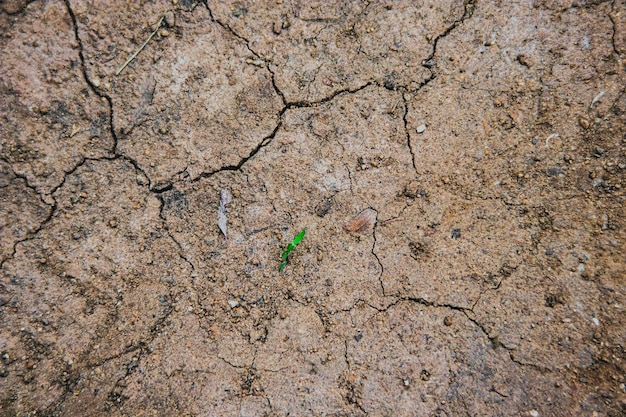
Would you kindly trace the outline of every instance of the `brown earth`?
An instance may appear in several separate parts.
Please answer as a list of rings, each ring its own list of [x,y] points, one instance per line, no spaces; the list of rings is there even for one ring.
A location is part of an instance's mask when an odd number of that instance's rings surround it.
[[[626,416],[626,195],[626,0],[445,1],[190,1],[12,1],[0,3],[0,416]],[[280,273],[281,252],[303,227],[308,232]],[[228,222],[226,239],[217,224],[221,196],[233,198],[220,204]],[[154,32],[154,36],[121,73],[115,72]]]

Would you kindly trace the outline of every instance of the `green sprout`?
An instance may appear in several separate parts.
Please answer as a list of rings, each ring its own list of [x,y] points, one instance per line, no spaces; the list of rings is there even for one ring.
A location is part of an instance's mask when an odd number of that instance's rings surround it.
[[[292,242],[288,244],[287,248],[282,252],[281,257],[283,260],[279,267],[279,272],[282,271],[287,264],[289,255],[302,240],[306,232],[306,227],[299,234],[295,236]]]

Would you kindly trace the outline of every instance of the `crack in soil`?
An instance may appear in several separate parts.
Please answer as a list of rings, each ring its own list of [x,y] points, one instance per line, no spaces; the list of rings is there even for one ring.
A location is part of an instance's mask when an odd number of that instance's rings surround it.
[[[371,254],[375,257],[380,268],[380,272],[378,275],[378,279],[382,292],[382,297],[386,297],[384,285],[382,278],[384,271],[384,267],[378,255],[375,251],[376,246],[377,242],[376,233],[379,222],[378,219],[378,211],[370,207],[376,214],[376,220],[373,226],[372,236],[374,241],[371,250]]]
[[[611,40],[612,48],[614,52],[618,57],[619,60],[621,57],[621,52],[617,49],[616,45],[617,25],[614,15],[615,14],[619,12],[616,12],[616,1],[618,0],[613,0],[611,3],[611,11],[608,15],[609,18],[612,24],[612,31]]]
[[[141,167],[139,163],[134,159],[119,152],[118,147],[118,137],[115,130],[115,118],[113,102],[112,98],[108,95],[99,91],[98,89],[89,78],[86,67],[84,53],[84,46],[79,33],[79,29],[77,19],[69,0],[63,0],[71,18],[75,38],[79,46],[79,55],[83,77],[92,92],[98,96],[105,99],[109,108],[109,128],[111,136],[113,140],[113,148],[109,151],[113,153],[114,157],[105,157],[97,159],[109,160],[120,159],[130,162],[138,172],[142,173],[148,180],[148,188],[152,189],[152,180]],[[74,171],[88,159],[86,158],[72,171]]]
[[[406,140],[408,149],[411,156],[411,160],[414,171],[418,175],[416,164],[416,156],[413,150],[411,139],[411,137],[408,126],[408,122],[407,118],[409,110],[409,105],[407,99],[403,93],[400,93],[404,104],[404,111],[402,117],[404,129],[406,136]]]
[[[403,301],[408,301],[429,307],[444,308],[460,312],[483,333],[490,342],[494,348],[500,347],[504,349],[508,352],[508,356],[512,362],[520,366],[529,367],[542,372],[542,373],[553,372],[553,370],[549,368],[534,364],[526,363],[516,360],[514,354],[516,349],[507,346],[499,340],[498,336],[492,336],[488,331],[483,324],[473,317],[474,311],[469,308],[458,306],[446,303],[438,303],[432,302],[420,297],[403,297],[383,310],[384,312],[389,308],[398,304]]]
[[[29,237],[16,242],[13,246],[13,253],[1,263],[0,267],[8,260],[13,258],[18,244],[31,239],[54,217],[58,204],[52,195],[65,184],[67,177],[75,172],[88,161],[112,161],[118,159],[128,161],[137,171],[147,178],[149,190],[158,194],[170,190],[176,181],[154,184],[151,179],[136,160],[118,151],[118,138],[114,126],[115,117],[112,98],[108,95],[100,92],[89,78],[85,62],[83,41],[80,35],[76,16],[69,0],[63,0],[71,20],[75,38],[79,46],[79,55],[83,77],[92,92],[98,96],[105,99],[109,108],[109,128],[113,141],[113,147],[110,151],[115,156],[105,156],[98,158],[84,158],[70,170],[65,172],[63,180],[51,190],[50,195],[54,202],[51,206],[51,211],[49,215]],[[194,179],[194,182],[204,178],[209,178],[218,173],[228,171],[239,171],[247,161],[253,158],[259,151],[270,143],[282,125],[282,119],[287,109],[314,107],[330,101],[343,94],[354,94],[372,85],[377,85],[382,88],[377,82],[371,81],[353,89],[339,89],[328,96],[316,101],[303,101],[287,102],[284,95],[275,83],[275,74],[271,69],[268,61],[251,48],[247,39],[237,33],[228,25],[215,18],[206,1],[204,3],[212,20],[221,26],[234,36],[244,42],[248,50],[260,59],[264,61],[266,69],[270,72],[274,89],[284,103],[284,107],[279,111],[279,121],[271,134],[261,140],[248,156],[241,159],[237,165],[229,165],[210,172],[204,172]],[[446,36],[472,14],[475,0],[468,0],[464,5],[464,15],[434,39],[432,53],[425,61],[432,59],[436,53],[438,41]],[[411,147],[410,138],[407,126],[408,105],[404,96],[402,96],[405,106],[403,117],[409,150],[412,156],[412,162],[415,170],[415,156]],[[180,257],[189,263],[179,242],[174,240],[181,251]],[[419,89],[436,77],[433,75],[418,88]],[[184,173],[186,169],[174,176]],[[38,193],[39,197],[43,199],[42,195]],[[168,235],[172,236],[168,228]]]
[[[464,2],[464,11],[462,16],[454,21],[448,28],[434,38],[432,52],[422,62],[422,66],[427,69],[428,69],[431,75],[427,79],[423,81],[414,90],[408,91],[413,94],[420,90],[436,78],[436,74],[433,70],[436,66],[433,60],[436,54],[439,41],[446,37],[456,28],[472,17],[477,1],[478,0],[468,0]]]
[[[155,194],[160,203],[159,216],[163,230],[176,245],[179,258],[191,267],[192,285],[187,291],[194,290],[199,311],[194,310],[193,314],[200,321],[204,307],[200,301],[200,291],[195,287],[193,279],[196,269],[182,243],[177,240],[163,211],[165,203],[163,193],[186,179],[187,167],[165,182],[153,183],[137,161],[119,151],[117,135],[114,126],[115,118],[112,98],[99,90],[88,77],[84,54],[83,43],[79,35],[79,28],[69,0],[63,0],[72,21],[75,38],[79,46],[79,55],[83,77],[92,92],[108,102],[108,121],[113,143],[108,155],[97,158],[85,158],[64,174],[61,182],[48,193],[39,193],[25,175],[14,173],[15,177],[24,181],[27,188],[31,188],[47,207],[47,215],[35,230],[13,244],[13,253],[0,264],[1,269],[7,260],[15,258],[19,244],[34,239],[56,217],[58,205],[56,193],[63,187],[70,176],[90,161],[108,161],[123,160],[133,166],[137,175],[142,174],[147,180],[148,195]],[[408,204],[393,218],[379,222],[377,210],[373,231],[373,242],[370,252],[376,259],[380,268],[378,279],[384,299],[391,303],[381,308],[359,298],[350,308],[337,311],[351,311],[363,303],[380,313],[404,301],[434,308],[443,308],[461,313],[489,340],[493,349],[502,348],[506,350],[510,361],[520,367],[527,367],[542,373],[553,373],[554,369],[531,363],[523,362],[516,358],[516,348],[507,346],[477,318],[474,309],[484,294],[491,290],[498,291],[508,275],[501,273],[501,278],[494,287],[483,288],[470,308],[452,304],[432,302],[420,297],[400,296],[392,298],[386,294],[383,280],[384,266],[377,252],[378,238],[378,227],[403,216]],[[315,107],[331,101],[343,94],[354,94],[371,86],[378,89],[387,88],[376,81],[371,81],[352,89],[347,88],[336,90],[327,96],[315,101],[287,101],[284,94],[278,87],[275,74],[268,59],[261,56],[251,48],[249,40],[238,34],[228,25],[215,19],[206,0],[202,2],[206,7],[212,20],[245,44],[249,52],[264,62],[265,67],[270,74],[273,88],[284,104],[278,113],[278,120],[272,132],[261,139],[248,155],[241,158],[237,164],[223,166],[213,171],[201,173],[190,182],[196,182],[222,172],[233,171],[241,172],[245,164],[271,143],[285,123],[285,113],[291,109]],[[141,360],[152,353],[149,346],[160,335],[160,331],[168,326],[167,322],[179,302],[170,294],[169,301],[162,311],[160,316],[138,342],[134,342],[124,347],[121,352],[82,367],[70,369],[74,373],[95,367],[136,352],[135,356],[124,363],[125,371],[123,376],[117,380],[109,393],[109,402],[119,406],[123,405],[125,386],[123,381],[132,375]],[[411,158],[413,169],[417,175],[416,160],[409,130],[409,98],[403,93],[415,93],[437,77],[435,59],[440,48],[439,42],[473,16],[477,0],[468,0],[463,3],[463,15],[432,40],[432,51],[421,64],[431,75],[411,92],[404,86],[394,89],[400,93],[405,107],[402,116],[406,138],[406,142]],[[236,365],[217,353],[216,358],[236,369],[243,370],[239,406],[242,410],[244,395],[251,395],[263,398],[273,411],[271,399],[259,393],[252,384],[258,378],[256,366],[259,339],[253,340],[249,333],[247,342],[255,347],[251,365]],[[343,339],[344,357],[348,374],[346,380],[348,393],[343,398],[352,406],[367,414],[360,402],[360,393],[352,380],[351,357],[347,349],[350,338]],[[313,310],[321,322],[326,332],[330,332],[329,315],[334,314],[328,309],[311,305],[312,301],[307,297],[303,300],[297,299],[292,292],[285,290],[285,298]],[[619,58],[622,54],[617,47],[617,22],[614,15],[618,3],[613,0],[609,17],[612,23],[611,39],[613,51]],[[528,206],[524,204],[516,204],[501,197],[488,197],[473,195],[478,200],[499,202],[506,206],[515,207]],[[64,402],[71,391],[71,384],[63,383],[64,391],[60,400],[55,403],[57,407]],[[582,194],[563,198],[556,197],[556,201],[579,199],[588,195]],[[350,183],[350,192],[352,193],[352,177],[349,167],[343,161]],[[549,232],[536,227],[540,241]],[[120,313],[117,304],[112,312],[114,323]],[[491,387],[491,391],[504,398],[508,395]],[[286,368],[276,369],[259,369],[265,372],[279,372]],[[371,3],[367,2],[359,17],[366,13]],[[176,397],[176,409],[183,409]],[[200,323],[199,327],[206,331],[206,323]],[[178,369],[172,375],[184,372]],[[51,203],[45,201],[46,196],[51,199]],[[467,410],[469,405],[461,399]],[[193,372],[208,372],[200,369]],[[595,282],[600,289],[601,282]],[[21,13],[25,6],[16,13]]]

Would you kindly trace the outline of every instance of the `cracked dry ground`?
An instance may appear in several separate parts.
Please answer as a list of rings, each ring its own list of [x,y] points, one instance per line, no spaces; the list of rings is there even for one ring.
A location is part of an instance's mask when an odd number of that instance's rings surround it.
[[[0,416],[220,416],[617,416],[626,413],[625,349],[626,135],[626,4],[624,0],[332,2],[317,1],[155,2],[13,1],[0,2]],[[282,249],[305,226],[308,232],[282,273],[277,272]],[[226,241],[216,223],[221,190],[231,192]],[[366,209],[374,221],[353,233],[342,227]],[[156,29],[156,35],[118,77],[115,71]]]

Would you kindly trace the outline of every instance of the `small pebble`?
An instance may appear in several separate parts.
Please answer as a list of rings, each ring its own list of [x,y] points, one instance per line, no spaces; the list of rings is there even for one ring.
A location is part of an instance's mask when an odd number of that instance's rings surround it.
[[[100,80],[96,78],[92,81],[93,86],[97,88],[98,87],[100,86]]]
[[[424,124],[422,124],[418,126],[416,130],[418,134],[419,133],[423,133],[426,129],[426,125]]]
[[[171,11],[169,11],[165,13],[164,20],[167,26],[171,28],[173,28],[175,25],[175,16],[173,12]]]
[[[600,322],[598,318],[594,317],[593,319],[592,317],[592,321],[594,325],[599,326],[600,324]]]
[[[117,221],[115,220],[110,220],[109,222],[109,226],[113,228],[116,228],[117,226]]]
[[[233,308],[237,307],[239,304],[240,303],[235,300],[228,300],[228,302],[227,302],[230,307]]]
[[[447,326],[451,326],[453,321],[452,317],[450,316],[446,316],[444,319],[444,325]]]
[[[586,119],[581,117],[579,120],[579,122],[582,128],[587,129],[589,128],[590,124],[590,122]]]
[[[531,410],[529,413],[530,416],[533,417],[538,417],[539,415],[538,411],[536,410]]]
[[[169,36],[170,32],[166,29],[162,29],[159,33],[161,37],[165,37]]]

